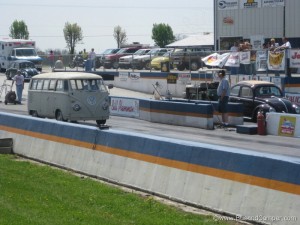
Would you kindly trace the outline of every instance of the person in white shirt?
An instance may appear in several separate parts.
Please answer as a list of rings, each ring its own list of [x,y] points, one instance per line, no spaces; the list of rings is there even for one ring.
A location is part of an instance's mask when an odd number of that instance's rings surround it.
[[[287,51],[286,52],[286,76],[291,77],[291,71],[289,63],[290,65],[290,53],[291,45],[287,38],[285,37],[282,38],[283,43],[278,49]]]
[[[24,76],[22,75],[20,70],[18,70],[16,75],[12,78],[13,82],[12,81],[12,86],[13,86],[15,82],[16,84],[16,89],[18,101],[16,101],[20,104],[21,104],[22,98],[22,94],[24,87]]]

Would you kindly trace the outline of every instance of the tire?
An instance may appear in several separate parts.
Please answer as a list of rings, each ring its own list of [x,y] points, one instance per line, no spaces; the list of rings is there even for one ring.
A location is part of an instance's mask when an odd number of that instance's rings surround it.
[[[195,62],[191,62],[190,66],[190,70],[192,71],[196,71],[200,68],[199,67],[198,63],[194,61]]]
[[[114,69],[118,69],[119,67],[119,63],[118,62],[114,62],[112,66]]]
[[[69,65],[70,68],[75,68],[75,65],[72,61]]]
[[[57,110],[55,115],[56,119],[56,120],[61,121],[66,121],[63,116],[63,113],[59,110]]]
[[[39,117],[37,112],[38,111],[34,110],[32,111],[31,112],[31,116],[34,117]]]
[[[4,102],[6,106],[8,102],[5,100]]]
[[[146,61],[144,67],[146,70],[150,70],[151,64],[151,62],[149,61],[147,63]]]
[[[106,120],[96,120],[96,122],[98,126],[103,125],[106,123]]]
[[[185,68],[184,64],[180,64],[182,65],[178,65],[177,68],[179,71],[183,71]]]

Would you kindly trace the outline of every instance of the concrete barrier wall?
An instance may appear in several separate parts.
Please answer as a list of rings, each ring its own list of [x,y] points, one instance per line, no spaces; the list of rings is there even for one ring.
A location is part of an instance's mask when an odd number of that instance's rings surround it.
[[[266,118],[267,130],[267,134],[274,135],[282,136],[295,137],[300,137],[300,115],[294,114],[271,113],[270,113],[267,113]]]
[[[145,99],[121,97],[117,97],[111,96],[111,106],[110,111],[111,115],[123,116],[136,118],[152,122],[156,122],[175,125],[195,127],[206,129],[213,129],[215,124],[221,123],[221,114],[217,110],[218,106],[218,102],[202,101],[191,101],[174,99],[170,101],[166,100],[161,101],[159,100]],[[243,114],[241,104],[233,103],[229,103],[229,123],[233,125],[243,125]]]
[[[300,161],[294,158],[260,153],[239,149],[172,139],[113,130],[99,130],[94,127],[60,122],[53,120],[42,119],[4,113],[0,113],[0,138],[14,138],[14,152],[20,154],[99,177],[147,191],[221,212],[233,215],[240,215],[245,219],[266,219],[260,222],[273,222],[269,220],[277,220],[272,224],[287,224],[283,217],[292,218],[288,224],[300,224],[293,218],[299,215],[300,207]]]

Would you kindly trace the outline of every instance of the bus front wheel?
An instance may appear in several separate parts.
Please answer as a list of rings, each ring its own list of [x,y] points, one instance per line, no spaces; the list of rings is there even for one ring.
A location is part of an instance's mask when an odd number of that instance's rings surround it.
[[[106,123],[106,120],[96,120],[96,122],[98,126],[103,125]]]
[[[63,117],[63,115],[61,111],[59,110],[57,110],[56,113],[56,120],[61,121],[66,121]]]

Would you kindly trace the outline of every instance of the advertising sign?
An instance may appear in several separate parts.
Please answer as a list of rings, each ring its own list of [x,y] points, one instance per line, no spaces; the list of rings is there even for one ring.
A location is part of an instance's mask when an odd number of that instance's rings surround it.
[[[111,112],[114,116],[115,115],[134,117],[138,117],[139,115],[139,100],[132,99],[128,99],[118,98],[112,97],[111,99],[110,114]]]
[[[176,84],[177,80],[177,74],[174,74],[170,73],[169,75],[168,73],[167,79],[167,83],[170,84]]]
[[[256,8],[261,8],[262,2],[262,0],[241,0],[240,3],[240,7],[241,9]]]
[[[190,84],[191,82],[191,74],[189,73],[182,73],[178,74],[178,80],[183,84]]]
[[[293,68],[300,68],[300,50],[295,49],[291,49],[290,52],[290,67]]]
[[[287,93],[286,92],[285,97],[291,101],[293,103],[299,106],[300,106],[300,93]]]
[[[240,65],[239,56],[239,52],[233,52],[231,53],[230,54],[230,55],[226,63],[225,62],[225,66],[234,67],[239,67]]]
[[[238,0],[218,0],[218,10],[225,10],[238,9]]]
[[[283,6],[285,5],[285,1],[283,0],[263,0],[262,5],[264,7],[272,7]]]
[[[119,80],[122,81],[127,81],[128,77],[129,77],[129,73],[127,72],[119,72]]]
[[[296,122],[296,117],[288,116],[281,116],[280,118],[278,130],[278,135],[282,136],[286,136],[293,137],[294,135],[295,128]]]

